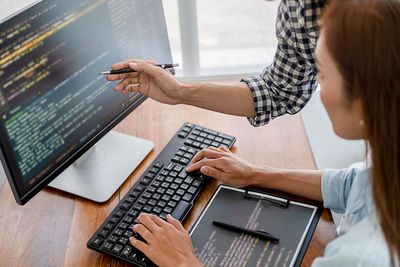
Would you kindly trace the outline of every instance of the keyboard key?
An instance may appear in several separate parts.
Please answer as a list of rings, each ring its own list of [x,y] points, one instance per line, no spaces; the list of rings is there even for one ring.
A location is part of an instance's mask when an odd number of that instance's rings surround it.
[[[173,168],[173,172],[174,171],[178,173],[182,171],[183,167],[179,165],[177,165]]]
[[[192,183],[194,179],[193,176],[189,176],[185,179],[185,183],[190,184]]]
[[[175,164],[171,162],[172,163],[168,163],[170,164],[166,167],[165,166],[165,170],[170,171],[174,168]]]
[[[110,231],[113,229],[115,225],[114,224],[109,222],[109,224],[108,222],[104,228]]]
[[[133,231],[128,230],[124,232],[123,236],[129,239],[133,234]]]
[[[156,200],[152,198],[152,199],[149,200],[147,204],[153,206],[154,206],[158,203],[157,202]]]
[[[114,223],[112,224],[117,224],[120,220],[120,218],[114,216],[114,217],[111,218],[109,222]]]
[[[232,142],[234,139],[234,137],[232,136],[226,135],[222,133],[218,133],[218,136],[229,140]]]
[[[216,135],[218,135],[218,132],[214,130],[208,129],[205,128],[203,131],[209,134]]]
[[[164,208],[165,207],[167,203],[164,201],[159,201],[159,203],[157,205],[162,208]]]
[[[171,196],[172,195],[173,195],[175,191],[171,189],[167,189],[166,194]]]
[[[201,132],[200,135],[201,137],[205,138],[209,135],[205,132]]]
[[[133,222],[134,218],[134,217],[128,215],[128,216],[125,217],[123,221],[128,224],[131,224]]]
[[[141,197],[138,201],[139,204],[145,205],[147,202],[147,198]]]
[[[118,241],[118,237],[114,235],[112,235],[108,238],[108,242],[115,243]]]
[[[168,202],[168,206],[172,208],[174,208],[177,204],[177,202],[176,201],[172,201],[172,200]]]
[[[170,187],[173,191],[174,190],[178,189],[179,185],[180,184],[174,183],[170,185]]]
[[[161,213],[162,209],[161,207],[154,207],[152,211],[153,212],[157,215],[159,215]]]
[[[123,222],[119,224],[118,227],[119,229],[124,230],[128,227],[129,224],[128,224],[124,222]]]
[[[165,189],[163,188],[158,188],[156,192],[162,195],[165,193]]]
[[[125,258],[129,258],[130,254],[131,254],[133,249],[132,247],[128,245],[128,246],[125,247],[121,254],[121,256]]]
[[[126,245],[128,242],[129,241],[128,238],[124,237],[121,237],[118,241],[119,244]]]
[[[186,153],[182,156],[190,160],[192,159],[193,155],[192,153]]]
[[[108,242],[103,246],[103,250],[107,251],[111,251],[112,248],[114,244],[109,242]]]
[[[160,169],[165,165],[159,162],[156,162],[152,165],[155,167]]]
[[[134,218],[136,218],[139,214],[139,212],[135,210],[131,210],[128,214]]]
[[[146,187],[142,185],[138,184],[140,185],[136,185],[135,190],[140,191],[138,192],[143,192],[144,191]]]
[[[189,184],[185,183],[183,183],[183,185],[182,183],[180,187],[185,190],[187,190],[189,188]]]
[[[95,237],[90,243],[91,245],[97,248],[99,248],[102,244],[104,242],[103,239],[99,238],[100,237]]]
[[[218,148],[220,145],[220,143],[214,141],[214,142],[211,143],[211,146]]]
[[[190,159],[185,158],[181,158],[179,161],[179,163],[184,164],[182,165],[187,165],[190,161]]]
[[[192,146],[196,148],[200,148],[201,143],[196,141],[195,140],[192,144]]]
[[[199,187],[201,185],[201,181],[197,179],[195,179],[192,185],[192,186]]]
[[[175,155],[182,157],[185,153],[185,151],[179,150]]]
[[[197,150],[193,148],[189,148],[188,150],[187,148],[187,152],[193,154],[194,156],[197,152]]]
[[[181,158],[180,156],[176,155],[171,159],[172,162],[179,163],[179,162]]]
[[[193,195],[188,193],[187,193],[183,196],[183,200],[188,201],[188,203],[191,199]]]
[[[180,221],[182,221],[182,220],[184,216],[187,212],[192,206],[189,202],[184,201],[180,201],[176,207],[171,214],[174,218]]]
[[[134,197],[135,198],[139,197],[141,194],[141,192],[135,190],[131,192],[130,196]]]
[[[123,210],[128,211],[131,206],[131,203],[127,202],[123,202],[123,203],[119,205],[119,208]]]
[[[201,149],[205,149],[209,147],[209,145],[205,144],[201,144],[200,147]]]
[[[124,232],[120,229],[116,229],[113,233],[113,235],[120,237],[123,233]]]
[[[182,189],[178,189],[176,193],[177,194],[181,196],[183,196],[185,193],[186,192]]]
[[[151,212],[153,207],[149,205],[147,205],[143,208],[143,212],[150,213]]]
[[[150,183],[152,179],[151,179],[147,177],[142,177],[144,178],[140,179],[140,184],[145,185],[146,186],[150,184],[148,183]]]
[[[160,169],[156,167],[153,166],[153,167],[148,171],[154,175],[157,173],[158,173],[158,172]]]
[[[191,139],[187,140],[183,143],[186,145],[192,146],[193,144],[193,140],[189,140]]]
[[[194,194],[197,190],[197,188],[193,186],[191,186],[188,190],[189,193]]]
[[[217,137],[213,140],[220,143],[224,140],[220,137]]]
[[[162,188],[168,188],[170,185],[171,184],[167,182],[163,182],[161,185]],[[171,178],[171,180],[172,180],[172,179]]]
[[[99,238],[100,237],[103,238],[107,238],[110,232],[110,231],[104,228],[98,233]]]
[[[178,172],[172,171],[171,171],[169,175],[170,177],[175,178],[178,176]]]
[[[144,198],[151,198],[153,194],[153,193],[146,191],[143,195]]]
[[[154,181],[153,181],[151,185],[155,187],[159,187],[161,183],[160,181],[156,180]]]
[[[157,193],[155,193],[152,197],[153,199],[158,200],[161,198],[161,194]]]
[[[172,212],[172,208],[168,206],[169,207],[165,207],[163,211],[168,214],[170,214]]]
[[[120,210],[116,210],[118,211],[115,211],[113,215],[119,218],[123,217],[125,214],[126,213]]]
[[[123,247],[122,245],[118,244],[117,244],[112,248],[111,252],[114,254],[119,255]]]
[[[143,205],[136,203],[135,205],[134,203],[133,209],[138,210],[136,211],[141,211],[143,207]]]
[[[162,197],[162,201],[163,200],[167,202],[171,199],[171,196],[167,195],[163,195]]]
[[[178,202],[181,198],[182,197],[178,195],[174,195],[172,198],[173,200]]]
[[[173,177],[166,177],[165,182],[171,183],[175,180],[174,179]]]

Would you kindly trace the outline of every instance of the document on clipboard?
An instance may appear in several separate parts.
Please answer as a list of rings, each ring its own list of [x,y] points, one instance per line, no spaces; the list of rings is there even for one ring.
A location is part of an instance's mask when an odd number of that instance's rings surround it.
[[[322,208],[317,206],[290,200],[286,198],[261,192],[235,188],[228,186],[220,185],[189,232],[194,247],[195,253],[204,266],[299,266],[307,248],[322,212]],[[279,239],[279,242],[264,240],[257,237],[223,228],[213,225],[212,221],[220,221],[251,230],[266,232]]]

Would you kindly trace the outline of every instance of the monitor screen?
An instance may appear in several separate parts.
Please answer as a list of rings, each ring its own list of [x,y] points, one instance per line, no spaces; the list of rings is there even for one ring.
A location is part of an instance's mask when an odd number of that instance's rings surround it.
[[[42,0],[0,23],[0,132],[1,158],[12,189],[18,203],[24,203],[50,182],[144,100],[144,96],[137,93],[123,95],[114,91],[115,83],[107,82],[104,76],[97,75],[102,71],[108,70],[113,63],[131,58],[150,59],[163,63],[172,63],[169,43],[161,0]]]

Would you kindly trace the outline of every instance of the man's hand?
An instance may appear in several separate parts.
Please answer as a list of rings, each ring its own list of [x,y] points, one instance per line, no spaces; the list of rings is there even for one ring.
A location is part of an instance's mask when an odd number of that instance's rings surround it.
[[[210,147],[201,151],[193,157],[192,164],[185,170],[188,172],[194,171],[199,169],[201,173],[219,180],[226,184],[236,187],[243,187],[255,184],[254,183],[253,179],[255,166],[251,165],[234,154],[224,147],[218,148]]]
[[[137,219],[138,223],[133,227],[133,231],[141,235],[146,240],[147,244],[132,237],[130,239],[131,244],[142,252],[156,264],[159,266],[169,266],[173,267],[180,266],[186,266],[197,267],[202,265],[195,256],[192,244],[189,236],[187,232],[179,221],[175,219],[170,215],[167,216],[167,222],[154,215],[142,213]]]
[[[155,61],[145,61],[133,59],[115,64],[110,67],[114,70],[126,68],[130,68],[136,71],[131,73],[108,75],[106,80],[110,81],[123,80],[113,89],[124,94],[131,92],[138,92],[160,102],[168,104],[179,104],[182,91],[182,84],[167,70],[153,65]]]

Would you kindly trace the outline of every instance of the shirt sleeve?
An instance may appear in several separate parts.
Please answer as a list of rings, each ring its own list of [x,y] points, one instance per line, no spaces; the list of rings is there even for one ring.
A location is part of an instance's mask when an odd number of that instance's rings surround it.
[[[271,65],[265,68],[260,75],[240,80],[246,82],[252,92],[256,116],[247,120],[254,126],[258,126],[266,124],[271,120],[279,116],[286,114],[294,114],[300,111],[304,107],[311,97],[316,87],[316,69],[314,59],[314,47],[309,38],[305,28],[293,25],[293,19],[297,20],[298,13],[292,7],[287,5],[290,0],[282,0],[279,6],[276,24],[276,34],[278,41],[277,50]],[[299,38],[294,31],[302,31],[303,38]],[[301,49],[297,47],[301,45]],[[296,25],[300,24],[296,22]]]
[[[322,177],[321,184],[321,188],[323,200],[324,207],[332,210],[337,213],[344,213],[347,206],[347,202],[353,182],[357,174],[356,167],[351,169],[342,169],[338,170],[330,169],[324,171]]]

